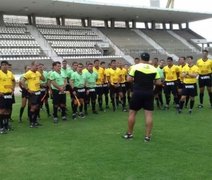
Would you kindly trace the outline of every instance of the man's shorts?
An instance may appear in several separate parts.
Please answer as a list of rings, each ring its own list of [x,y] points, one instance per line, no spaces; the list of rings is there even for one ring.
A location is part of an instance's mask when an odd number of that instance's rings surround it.
[[[188,96],[193,97],[197,96],[197,85],[195,84],[184,84],[184,87],[182,91],[182,95],[184,96]]]
[[[126,91],[126,83],[122,83],[120,84],[121,88],[121,93],[122,91],[125,95]]]
[[[96,89],[95,87],[96,91],[96,94],[101,96],[103,93],[103,85],[96,85]]]
[[[121,91],[121,86],[119,85],[113,84],[115,85],[110,85],[110,93],[111,95],[120,93]]]
[[[175,81],[165,81],[164,84],[164,92],[165,94],[169,94],[172,93],[174,95],[178,94],[177,93],[177,82]]]
[[[21,89],[22,98],[28,98],[29,96],[29,95],[28,91],[24,88]]]
[[[84,88],[75,88],[73,89],[77,92],[76,93],[77,98],[81,99],[85,99],[86,93],[86,89]]]
[[[53,103],[55,105],[59,105],[67,103],[66,102],[66,94],[65,93],[61,93],[57,90],[53,89],[52,91]]]
[[[141,109],[152,111],[154,110],[154,96],[153,92],[150,91],[146,92],[138,91],[134,90],[132,96],[129,107],[130,107],[131,110],[133,110],[137,111]]]
[[[13,97],[11,93],[6,93],[0,96],[0,109],[11,109],[12,107],[13,101]]]
[[[103,94],[108,94],[109,92],[109,88],[108,83],[106,83],[102,85],[103,87]]]
[[[212,87],[212,79],[211,74],[207,74],[209,75],[199,75],[198,84],[199,82],[199,88],[206,87],[204,86],[208,87]]]
[[[41,96],[41,92],[40,91],[36,91],[38,92],[29,93],[29,104],[32,105],[39,105],[40,104]]]

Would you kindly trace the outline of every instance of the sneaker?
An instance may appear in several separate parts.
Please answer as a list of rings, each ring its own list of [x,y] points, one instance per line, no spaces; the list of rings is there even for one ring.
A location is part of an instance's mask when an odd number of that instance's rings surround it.
[[[53,118],[54,123],[58,123],[58,118],[56,117]]]
[[[151,141],[151,137],[146,136],[145,135],[144,142],[150,142]]]
[[[178,109],[178,114],[181,114],[182,113],[182,109]]]
[[[166,110],[170,109],[169,108],[169,105],[165,105],[163,109]]]
[[[7,134],[6,130],[3,128],[0,129],[0,134]]]
[[[123,112],[127,112],[127,109],[125,108],[122,109]]]
[[[42,126],[42,124],[38,122],[34,123],[35,126]]]
[[[204,105],[200,104],[198,106],[199,110],[201,108],[203,108],[203,106]]]
[[[123,138],[126,139],[132,139],[133,137],[133,135],[129,133],[127,133],[123,135]]]
[[[66,116],[63,116],[62,119],[64,121],[68,120],[67,119]]]
[[[84,112],[83,114],[82,112],[78,115],[80,116],[78,117],[85,118]]]
[[[189,114],[192,114],[192,109],[189,109]]]
[[[34,124],[36,123],[31,123],[30,126],[30,128],[36,128],[38,127]]]
[[[77,118],[76,114],[72,114],[72,119],[74,120],[78,119]]]

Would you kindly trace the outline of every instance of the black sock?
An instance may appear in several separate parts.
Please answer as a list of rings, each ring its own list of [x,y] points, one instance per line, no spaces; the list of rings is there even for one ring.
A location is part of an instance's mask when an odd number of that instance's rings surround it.
[[[0,129],[4,128],[3,127],[3,125],[4,115],[0,115]]]
[[[92,107],[92,111],[95,111],[95,101],[92,101],[91,103]]]
[[[73,114],[76,114],[77,110],[77,105],[73,104],[73,108],[72,106],[73,110]]]
[[[189,100],[189,96],[186,96],[186,100],[185,105],[187,107]]]
[[[163,106],[163,101],[162,94],[158,94],[158,99],[160,103],[161,106]]]
[[[203,101],[204,93],[200,93],[199,96],[200,100],[200,104],[203,104]]]
[[[54,105],[53,106],[53,117],[58,117],[57,113],[58,111],[58,106]]]
[[[84,112],[87,112],[87,107],[88,105],[85,101],[84,108]]]
[[[169,105],[170,101],[170,95],[168,94],[165,95],[166,100],[166,104]]]
[[[25,107],[21,107],[20,110],[19,118],[21,119],[22,118]]]
[[[179,104],[179,109],[182,110],[184,105],[184,101],[180,101]]]
[[[209,95],[210,104],[212,105],[212,92],[210,92]]]
[[[108,94],[106,94],[105,97],[105,102],[106,106],[108,106],[109,98],[108,99]]]
[[[62,116],[66,116],[66,107],[61,107],[62,113],[61,111]]]
[[[99,95],[98,98],[99,107],[101,110],[102,106],[102,96]]]
[[[46,110],[48,115],[50,115],[50,112],[48,100],[45,104]]]
[[[194,100],[190,100],[190,109],[193,109],[194,104]]]
[[[79,107],[79,111],[82,112],[83,108],[83,104],[82,103]]]
[[[176,105],[180,103],[179,102],[178,96],[175,96],[174,99],[174,101]]]

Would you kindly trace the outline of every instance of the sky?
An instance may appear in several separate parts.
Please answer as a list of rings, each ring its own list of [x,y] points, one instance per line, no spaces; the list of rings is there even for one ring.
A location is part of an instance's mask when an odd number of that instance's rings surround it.
[[[178,10],[183,10],[201,12],[207,12],[212,14],[212,0],[200,0],[202,1],[196,0],[175,0],[174,8]],[[208,41],[212,41],[212,32],[210,27],[212,26],[212,18],[210,19],[201,21],[190,23],[190,28],[207,39]],[[140,6],[144,6],[149,7],[150,5],[150,0],[121,0],[117,1],[111,0],[88,0],[90,1],[94,1],[109,4],[114,4],[112,3],[119,4],[130,5],[135,6],[139,5]],[[160,0],[160,4],[161,8],[165,8],[167,1],[168,0]]]

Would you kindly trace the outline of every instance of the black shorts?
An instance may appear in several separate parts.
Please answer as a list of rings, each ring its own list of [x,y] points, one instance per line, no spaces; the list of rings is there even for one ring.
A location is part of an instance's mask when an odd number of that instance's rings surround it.
[[[84,88],[75,88],[73,89],[77,92],[76,93],[77,98],[81,99],[85,99],[86,93],[86,89]]]
[[[168,82],[170,81],[165,81],[164,89],[164,93],[167,94],[173,93],[171,94],[176,95],[177,95],[177,82],[176,81],[172,81]]]
[[[16,103],[15,102],[15,96],[16,95],[12,94],[12,104]]]
[[[49,96],[48,88],[44,88],[46,89],[41,89],[41,100],[42,102],[41,103],[46,100],[48,100]]]
[[[29,96],[29,95],[28,91],[24,88],[21,89],[22,98],[28,98]]]
[[[104,83],[106,84],[103,84],[103,94],[108,94],[109,92],[109,88],[108,83]]]
[[[126,83],[122,83],[120,84],[121,88],[121,92],[125,94],[126,92]]]
[[[156,85],[154,89],[154,95],[161,94],[163,89],[164,88],[160,85]]]
[[[110,95],[113,96],[115,94],[117,94],[121,92],[121,86],[119,85],[120,86],[116,86],[116,84],[114,85],[110,85]]]
[[[199,88],[206,87],[204,86],[208,87],[212,87],[212,79],[211,74],[207,74],[209,75],[199,75],[198,84],[199,82]]]
[[[129,82],[124,83],[126,84],[126,91],[133,91],[133,83]]]
[[[10,93],[5,93],[4,95],[0,96],[0,109],[12,109],[13,99],[13,95]]]
[[[38,92],[29,93],[29,99],[28,100],[30,105],[39,105],[40,104],[41,96],[41,92],[40,91],[36,91]]]
[[[96,100],[97,96],[95,89],[96,88],[90,88],[88,89],[89,93],[87,97],[87,95],[85,96],[88,101],[91,100],[93,101]]]
[[[197,85],[195,84],[184,84],[184,87],[182,91],[182,96],[188,96],[193,97],[197,96]]]
[[[66,94],[65,93],[61,93],[57,90],[54,89],[52,90],[53,102],[54,105],[59,105],[63,104],[63,106],[66,102]]]
[[[96,85],[96,89],[95,87],[96,91],[96,94],[101,96],[103,93],[103,86],[101,85]]]
[[[154,95],[152,90],[152,92],[150,91],[146,92],[138,91],[134,90],[132,96],[132,100],[131,98],[130,104],[129,106],[131,110],[133,110],[137,111],[141,109],[142,107],[145,110],[153,111],[154,109]]]
[[[183,89],[184,87],[184,86],[183,82],[179,81],[178,80],[177,85],[178,89]]]

